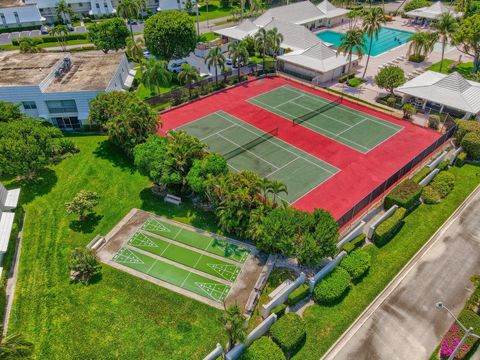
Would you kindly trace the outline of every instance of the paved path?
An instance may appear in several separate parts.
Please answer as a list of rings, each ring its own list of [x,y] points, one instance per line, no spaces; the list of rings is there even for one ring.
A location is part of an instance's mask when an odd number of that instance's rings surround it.
[[[397,277],[394,281],[327,353],[323,359],[353,359],[426,360],[437,346],[442,336],[448,329],[452,321],[448,314],[435,308],[435,303],[441,300],[457,315],[473,289],[469,279],[473,274],[480,272],[480,186],[445,224]]]

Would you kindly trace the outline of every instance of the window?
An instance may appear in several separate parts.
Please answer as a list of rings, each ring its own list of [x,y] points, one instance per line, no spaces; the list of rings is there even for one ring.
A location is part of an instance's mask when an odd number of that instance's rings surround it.
[[[83,7],[83,3],[79,2],[81,3],[78,3],[79,7]]]
[[[0,13],[0,19],[1,19],[3,24],[6,25],[6,19],[4,14],[2,13]]]
[[[22,104],[25,110],[37,109],[36,103],[33,101],[29,101],[27,102],[22,102]]]
[[[48,108],[50,113],[70,113],[77,112],[77,108],[76,105],[75,100],[57,100],[53,101],[46,101],[46,104]]]
[[[108,9],[108,6],[106,2],[104,2],[104,8],[107,9]]]
[[[19,17],[18,12],[15,11],[14,14],[15,19],[17,23],[20,23],[20,21]]]
[[[53,117],[55,118],[51,118],[52,123],[58,127],[63,130],[71,130],[80,129],[81,125],[80,120],[79,122],[78,117]]]
[[[99,9],[100,9],[100,7],[99,3],[96,3],[96,8]]]

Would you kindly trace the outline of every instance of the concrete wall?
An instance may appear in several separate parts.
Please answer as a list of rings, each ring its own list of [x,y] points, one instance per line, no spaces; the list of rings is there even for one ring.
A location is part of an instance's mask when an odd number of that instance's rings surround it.
[[[335,268],[347,254],[345,251],[340,252],[335,258],[326,265],[309,281],[310,291],[312,293],[315,286],[315,285]]]
[[[223,347],[218,343],[217,342],[216,348],[206,356],[203,360],[215,360],[222,355],[223,351]]]
[[[362,221],[356,226],[346,235],[337,243],[337,248],[339,249],[343,247],[346,244],[362,233],[365,226],[365,221]]]
[[[425,166],[431,169],[436,168],[445,158],[447,154],[446,150],[445,152],[444,150],[441,155],[440,155],[435,159]]]
[[[285,302],[289,294],[305,282],[306,278],[304,273],[302,272],[298,278],[291,284],[289,285],[273,299],[267,304],[262,305],[262,316],[263,318],[267,317],[274,308],[279,305]]]
[[[395,211],[400,207],[397,205],[393,205],[390,209],[386,211],[383,215],[372,223],[369,227],[367,233],[367,238],[370,239],[372,238],[376,227],[386,220],[395,213]]]
[[[430,182],[440,171],[439,169],[435,169],[423,179],[422,180],[419,184],[419,185],[424,186],[428,185]]]
[[[450,156],[449,162],[451,166],[452,165],[454,164],[456,159],[458,156],[463,150],[463,149],[464,148],[460,147]]]

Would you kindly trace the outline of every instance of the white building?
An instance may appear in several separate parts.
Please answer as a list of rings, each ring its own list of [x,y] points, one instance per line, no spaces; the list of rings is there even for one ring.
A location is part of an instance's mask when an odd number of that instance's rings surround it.
[[[18,0],[0,0],[0,29],[9,28],[17,28],[31,26],[40,26],[46,20],[35,5],[24,5],[22,1]]]
[[[419,8],[405,13],[409,18],[413,19],[414,24],[424,25],[428,25],[432,21],[437,19],[444,13],[451,13],[455,17],[460,17],[464,14],[461,12],[455,12],[451,7],[445,6],[442,2],[438,1],[433,4],[433,5],[426,7]]]
[[[403,102],[408,102],[413,104],[421,111],[432,113],[449,113],[455,117],[462,117],[469,118],[473,116],[478,118],[480,113],[480,83],[464,79],[459,73],[455,72],[449,75],[431,71],[427,71],[394,90],[403,95]]]
[[[61,129],[70,130],[80,128],[88,117],[89,109],[89,103],[97,94],[115,90],[120,90],[128,88],[132,78],[126,56],[122,53],[112,53],[106,54],[95,52],[82,52],[73,54],[57,53],[24,54],[8,52],[0,55],[0,101],[16,103],[20,103],[22,109],[27,115],[46,119]]]

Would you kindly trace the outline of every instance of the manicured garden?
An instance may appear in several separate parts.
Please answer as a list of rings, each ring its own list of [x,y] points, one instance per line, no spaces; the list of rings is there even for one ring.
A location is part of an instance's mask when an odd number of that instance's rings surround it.
[[[460,63],[456,65],[454,60],[448,59],[444,59],[443,62],[437,62],[426,69],[429,70],[443,73],[444,74],[449,74],[455,71],[459,73],[464,77],[468,79],[473,79],[473,63],[471,62]],[[440,72],[440,66],[442,63],[442,69]]]

